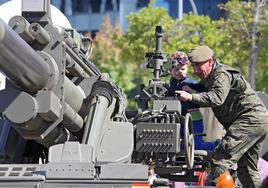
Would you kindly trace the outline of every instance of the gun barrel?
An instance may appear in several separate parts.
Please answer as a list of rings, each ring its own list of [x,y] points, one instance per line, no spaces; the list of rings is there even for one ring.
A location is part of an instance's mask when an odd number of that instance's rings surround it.
[[[49,67],[47,63],[15,32],[0,18],[0,71],[4,73],[15,85],[26,91],[33,92],[43,88],[46,84],[49,78]]]

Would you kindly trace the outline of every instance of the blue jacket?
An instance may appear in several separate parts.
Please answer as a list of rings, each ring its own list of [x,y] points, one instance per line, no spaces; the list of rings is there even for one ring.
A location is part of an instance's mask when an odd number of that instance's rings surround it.
[[[182,90],[183,85],[184,86],[188,86],[193,89],[199,92],[200,92],[204,91],[203,87],[196,81],[191,79],[187,77],[182,80],[179,81],[174,78],[171,78],[169,85],[168,92],[168,96],[175,96],[175,91],[178,90]],[[187,113],[188,109],[199,108],[199,105],[196,104],[191,102],[185,102],[181,101],[182,107],[182,112],[181,112],[183,116]]]

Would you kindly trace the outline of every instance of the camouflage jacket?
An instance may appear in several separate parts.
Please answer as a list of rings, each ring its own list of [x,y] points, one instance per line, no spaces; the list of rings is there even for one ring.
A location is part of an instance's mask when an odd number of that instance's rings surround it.
[[[242,77],[239,71],[229,66],[217,63],[215,63],[211,73],[207,78],[207,79],[201,82],[205,88],[205,92],[202,92],[198,94],[192,94],[192,102],[196,103],[200,105],[200,107],[211,107],[215,115],[221,124],[227,129],[233,122],[238,120],[247,123],[257,124],[260,123],[268,123],[268,117],[266,109],[254,90],[250,86],[248,82]]]

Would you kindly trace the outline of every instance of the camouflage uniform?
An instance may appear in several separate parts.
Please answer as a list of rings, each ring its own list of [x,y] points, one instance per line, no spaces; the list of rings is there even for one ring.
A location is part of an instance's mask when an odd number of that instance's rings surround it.
[[[198,104],[202,107],[211,107],[216,117],[226,130],[226,135],[224,136],[222,141],[211,155],[213,171],[217,178],[222,172],[229,170],[234,163],[237,163],[237,174],[240,181],[244,187],[251,188],[260,187],[260,178],[257,167],[257,163],[261,146],[268,129],[268,115],[266,109],[249,84],[241,75],[238,71],[229,66],[220,64],[215,62],[215,63],[211,72],[207,78],[200,82],[205,86],[205,91],[198,94],[192,94],[192,101]]]

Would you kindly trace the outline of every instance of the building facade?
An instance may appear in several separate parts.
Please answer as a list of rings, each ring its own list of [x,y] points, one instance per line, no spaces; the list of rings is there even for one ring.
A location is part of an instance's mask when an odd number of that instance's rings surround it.
[[[110,18],[112,24],[115,25],[117,21],[124,32],[127,27],[127,22],[126,18],[131,12],[135,12],[144,7],[148,4],[150,0],[51,0],[51,3],[63,12],[71,23],[72,27],[81,32],[93,31],[93,32],[98,30],[103,22],[105,16],[108,15]],[[223,16],[223,12],[218,9],[218,4],[226,2],[228,0],[156,0],[155,6],[160,6],[168,9],[169,15],[175,19],[179,17],[179,11],[182,11],[184,13],[193,12],[193,2],[195,6],[198,14],[203,15],[208,15],[213,19],[217,19],[222,16]],[[9,0],[0,0],[0,4],[7,2]]]

